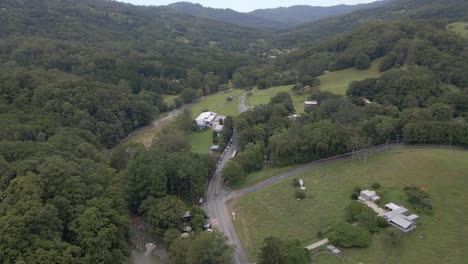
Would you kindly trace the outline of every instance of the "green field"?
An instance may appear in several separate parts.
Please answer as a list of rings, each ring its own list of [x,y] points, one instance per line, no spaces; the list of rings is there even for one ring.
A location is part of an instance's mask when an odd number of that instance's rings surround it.
[[[190,145],[193,152],[200,153],[205,153],[205,154],[209,152],[212,145],[212,137],[213,133],[211,129],[209,129],[204,131],[198,132],[192,132],[192,133],[188,135],[188,141]]]
[[[453,31],[462,36],[466,38],[468,38],[468,22],[457,22],[448,25],[448,29]]]
[[[381,60],[379,59],[373,61],[370,68],[362,71],[352,68],[327,73],[318,77],[321,81],[320,90],[327,91],[342,95],[346,94],[349,83],[373,77],[377,77],[379,74],[379,65]],[[261,90],[254,90],[252,95],[247,97],[247,104],[253,106],[263,104],[267,104],[273,96],[280,92],[290,92],[296,112],[297,113],[304,113],[304,103],[307,99],[308,95],[296,95],[291,91],[292,85],[286,85],[284,86],[279,86]]]
[[[296,177],[304,179],[307,190],[307,198],[301,201],[294,200],[294,189],[291,178],[257,192],[245,196],[234,202],[233,207],[237,212],[234,224],[251,261],[265,237],[273,235],[285,239],[299,239],[306,245],[320,240],[317,236],[317,231],[328,232],[335,222],[344,219],[345,209],[351,201],[350,196],[354,187],[370,188],[371,183],[377,181],[382,185],[381,191],[389,197],[383,197],[384,201],[391,199],[395,202],[405,202],[401,190],[404,186],[413,184],[425,187],[432,197],[434,204],[434,215],[430,216],[419,213],[421,217],[417,230],[403,239],[400,245],[392,246],[388,240],[388,235],[384,232],[374,235],[371,246],[364,249],[345,249],[343,254],[347,263],[465,263],[468,258],[468,229],[466,217],[468,213],[468,196],[466,192],[468,185],[468,152],[424,149],[425,150],[402,150],[371,155],[367,160],[352,160],[342,161],[306,172]],[[324,259],[319,264],[332,263]]]
[[[320,90],[332,92],[332,93],[344,95],[348,89],[348,85],[353,81],[357,81],[362,80],[373,77],[377,77],[380,73],[379,70],[379,66],[382,59],[378,59],[373,61],[370,68],[366,70],[359,70],[352,68],[327,73],[319,77],[321,82],[320,86]]]
[[[192,112],[195,117],[199,115],[200,113],[208,110],[209,111],[215,112],[221,115],[225,115],[225,116],[229,115],[234,116],[238,115],[238,105],[239,101],[237,97],[241,95],[246,92],[243,90],[235,89],[230,92],[226,93],[219,93],[207,96],[201,99],[201,101],[197,103],[191,108]],[[236,97],[233,101],[229,102],[226,100],[230,96]]]
[[[304,113],[304,102],[308,95],[297,96],[299,95],[294,95],[291,91],[292,85],[287,85],[283,86],[272,87],[267,89],[261,90],[256,90],[252,91],[252,95],[248,96],[246,101],[247,105],[254,106],[269,103],[270,99],[278,93],[281,92],[289,92],[293,101],[296,113]]]
[[[247,175],[245,180],[243,181],[237,182],[228,186],[233,190],[239,190],[245,188],[246,188],[267,179],[279,174],[293,169],[299,165],[295,166],[279,167],[268,167],[264,168],[260,171],[254,172]]]

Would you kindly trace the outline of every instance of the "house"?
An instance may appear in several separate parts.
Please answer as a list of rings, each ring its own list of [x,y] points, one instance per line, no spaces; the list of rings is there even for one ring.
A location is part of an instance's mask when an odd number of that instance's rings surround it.
[[[380,198],[376,193],[375,191],[368,190],[364,190],[360,192],[359,200],[360,199],[367,201],[376,202],[380,200]]]
[[[210,149],[210,150],[214,152],[214,151],[218,151],[220,147],[219,145],[212,145]]]
[[[301,117],[301,115],[297,114],[291,114],[293,115],[289,115],[288,118],[291,119],[296,120],[296,119]]]
[[[215,126],[213,130],[218,133],[221,133],[223,131],[224,127],[223,125],[218,125],[220,124],[216,125]]]
[[[203,112],[195,119],[198,128],[206,128],[211,127],[213,126],[212,122],[214,122],[218,115],[216,113],[212,112]]]
[[[419,216],[414,214],[410,214],[408,209],[402,206],[397,205],[393,203],[385,204],[386,209],[391,210],[384,214],[384,218],[388,221],[389,224],[397,228],[404,233],[408,233],[416,229],[416,223],[419,219]]]
[[[305,101],[304,103],[306,107],[309,106],[316,106],[318,105],[318,101],[314,100],[310,101]]]

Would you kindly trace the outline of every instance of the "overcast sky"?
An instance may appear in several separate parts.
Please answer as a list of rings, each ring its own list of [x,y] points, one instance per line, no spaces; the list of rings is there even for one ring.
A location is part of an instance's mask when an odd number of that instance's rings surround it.
[[[230,8],[238,11],[245,12],[251,11],[257,9],[267,8],[284,7],[295,5],[327,6],[342,4],[351,4],[368,3],[376,0],[184,0],[188,2],[199,3],[206,7],[223,8]],[[136,5],[165,5],[176,2],[180,2],[181,1],[163,0],[117,0],[117,1],[135,4]]]

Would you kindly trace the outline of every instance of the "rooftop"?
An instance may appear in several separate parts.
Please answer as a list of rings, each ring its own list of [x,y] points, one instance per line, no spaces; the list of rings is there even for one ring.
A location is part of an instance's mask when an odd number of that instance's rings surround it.
[[[410,221],[402,217],[398,216],[393,218],[390,221],[395,224],[403,228],[404,229],[408,229],[413,223]]]
[[[401,207],[393,203],[388,203],[390,204],[386,204],[385,207],[386,207],[392,210],[392,211],[395,210],[399,209]]]

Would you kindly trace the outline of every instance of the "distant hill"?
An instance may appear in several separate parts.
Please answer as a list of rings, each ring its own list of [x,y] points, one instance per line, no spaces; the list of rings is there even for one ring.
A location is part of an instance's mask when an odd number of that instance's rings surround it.
[[[441,19],[455,22],[467,16],[468,12],[468,1],[464,0],[387,0],[377,7],[358,10],[348,14],[329,18],[318,21],[308,23],[283,31],[283,33],[277,35],[275,45],[278,47],[296,47],[301,45],[326,39],[331,36],[348,31],[358,26],[368,22],[376,22],[397,19]]]
[[[369,4],[347,5],[340,5],[327,7],[313,6],[302,5],[287,7],[283,7],[271,9],[264,9],[256,10],[250,13],[249,14],[259,18],[262,18],[283,23],[288,26],[295,26],[306,23],[315,21],[326,18],[347,14],[358,10],[376,7],[383,4],[388,1],[377,1]]]
[[[205,7],[199,4],[195,4],[187,2],[180,2],[172,4],[168,6],[182,13],[211,19],[244,26],[266,28],[286,28],[296,26],[301,24],[318,20],[350,13],[357,10],[375,7],[391,0],[379,1],[368,4],[350,5],[340,5],[328,7],[306,6],[295,6],[284,8],[285,7],[270,9],[261,9],[248,13],[237,12],[231,9],[220,9]]]
[[[181,13],[188,14],[193,16],[206,18],[244,26],[266,28],[282,28],[287,27],[285,23],[251,15],[252,14],[238,12],[231,9],[220,9],[205,7],[199,4],[195,4],[187,2],[179,2],[167,6]]]

